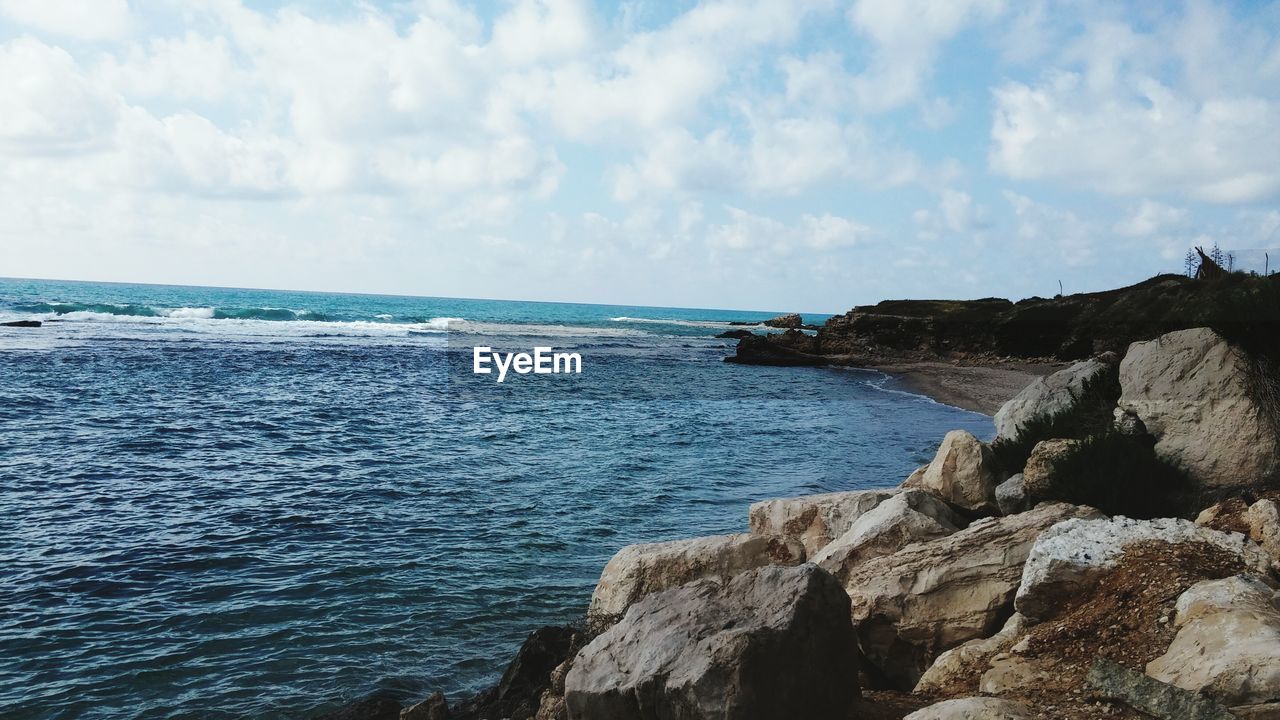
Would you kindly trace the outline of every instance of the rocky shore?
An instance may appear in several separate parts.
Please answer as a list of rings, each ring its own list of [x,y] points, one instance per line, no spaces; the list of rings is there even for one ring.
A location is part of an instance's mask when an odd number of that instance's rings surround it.
[[[745,509],[743,533],[622,547],[604,567],[581,624],[531,633],[496,687],[453,703],[438,694],[410,707],[376,696],[326,715],[323,720],[933,720],[1063,718],[1280,718],[1280,328],[1278,279],[1219,272],[1211,282],[1165,275],[1123,290],[1048,300],[884,303],[833,318],[812,334],[797,315],[774,319],[782,334],[742,336],[733,362],[784,365],[854,365],[901,373],[909,388],[995,415],[993,442],[956,430],[940,438],[935,457],[894,487],[765,500]]]
[[[439,694],[407,709],[394,702],[346,708],[326,718],[575,720],[907,718],[911,720],[978,718],[1280,718],[1280,429],[1270,391],[1280,378],[1257,374],[1269,366],[1209,328],[1177,331],[1064,367],[1029,384],[995,414],[996,439],[988,444],[961,430],[942,438],[934,459],[895,487],[760,501],[745,511],[743,533],[622,548],[604,568],[581,626],[541,629],[530,636],[496,688],[451,706]]]

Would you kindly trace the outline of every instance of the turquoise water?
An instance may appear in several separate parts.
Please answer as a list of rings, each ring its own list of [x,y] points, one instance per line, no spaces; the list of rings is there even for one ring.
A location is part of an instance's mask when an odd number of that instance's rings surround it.
[[[0,280],[0,320],[42,319],[41,329],[0,329],[0,718],[300,718],[379,688],[416,699],[437,688],[455,696],[493,682],[530,628],[578,618],[603,563],[623,544],[743,530],[749,502],[769,497],[896,484],[929,456],[945,431],[959,427],[990,436],[990,419],[902,392],[885,376],[865,371],[742,367],[723,363],[734,342],[713,337],[735,321],[757,321],[770,313],[9,280]],[[470,372],[472,346],[517,348],[550,345],[583,356],[581,375],[513,376],[503,383]]]

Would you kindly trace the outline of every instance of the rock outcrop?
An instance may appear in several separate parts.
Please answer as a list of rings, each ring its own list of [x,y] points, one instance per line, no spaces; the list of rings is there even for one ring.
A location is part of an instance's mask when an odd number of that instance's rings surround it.
[[[919,486],[958,507],[975,512],[991,512],[996,509],[995,490],[998,481],[996,460],[990,448],[970,433],[957,429],[946,434],[933,460],[928,466],[919,480]]]
[[[1011,613],[1013,599],[1023,575],[1022,567],[1038,535],[1052,526],[1067,519],[1098,517],[1097,510],[1060,503],[1045,503],[1028,512],[1012,516],[979,520],[959,532],[925,543],[912,544],[895,553],[863,562],[852,569],[845,581],[865,658],[887,686],[910,690],[939,654],[966,641],[991,636]]]
[[[1245,705],[1280,701],[1280,595],[1258,577],[1240,575],[1224,579],[1201,582],[1183,593],[1177,601],[1175,622],[1178,632],[1167,652],[1147,665],[1147,675],[1181,688],[1205,694],[1227,705]]]
[[[1246,358],[1210,329],[1202,328],[1169,333],[1155,340],[1133,343],[1120,365],[1120,409],[1137,415],[1156,440],[1155,453],[1185,470],[1196,481],[1206,487],[1250,487],[1280,474],[1280,441],[1266,409],[1252,397],[1250,369]]]
[[[903,720],[1030,720],[1038,716],[1025,704],[1017,701],[988,697],[971,697],[948,700],[927,707],[910,714]]]
[[[911,543],[946,536],[957,531],[966,524],[948,505],[928,492],[922,490],[908,489],[886,500],[857,519],[847,532],[820,550],[810,560],[842,580],[847,577],[850,570],[862,562],[896,552]]]
[[[801,315],[793,313],[776,316],[763,322],[765,326],[782,329],[798,329],[803,327],[803,319]]]
[[[803,545],[808,557],[812,557],[833,540],[846,533],[856,520],[895,494],[893,490],[864,490],[821,494],[763,501],[751,505],[749,512],[749,526],[752,533],[763,536],[781,536],[799,541]]]
[[[1117,517],[1113,519],[1072,519],[1053,526],[1036,539],[1025,565],[1015,603],[1017,611],[1036,623],[1052,616],[1062,598],[1085,592],[1107,571],[1116,566],[1128,545],[1151,541],[1171,544],[1206,543],[1236,556],[1248,567],[1267,573],[1270,561],[1260,549],[1241,535],[1224,533],[1178,519],[1159,519],[1143,521]]]
[[[648,597],[633,606],[619,623],[592,641],[577,656],[564,684],[569,720],[663,720],[674,717],[689,720],[773,720],[790,717],[818,720],[844,720],[859,697],[857,643],[849,617],[848,599],[834,578],[813,564],[792,567],[767,567],[744,573],[726,582],[703,580]]]
[[[1165,720],[1235,720],[1234,716],[1223,707],[1212,700],[1159,681],[1105,659],[1099,659],[1090,670],[1086,679],[1088,687],[1100,696],[1121,701],[1151,716]]]
[[[626,546],[613,556],[603,571],[591,598],[589,614],[593,616],[620,616],[631,605],[651,593],[673,588],[697,579],[708,578],[728,579],[736,574],[767,565],[795,565],[805,561],[805,550],[799,541],[776,535],[758,535],[746,533],[667,542]]]
[[[998,438],[1013,438],[1026,423],[1034,419],[1067,411],[1073,408],[1083,392],[1086,383],[1105,374],[1110,366],[1095,358],[1077,363],[1046,377],[1039,378],[1002,406],[994,417]]]

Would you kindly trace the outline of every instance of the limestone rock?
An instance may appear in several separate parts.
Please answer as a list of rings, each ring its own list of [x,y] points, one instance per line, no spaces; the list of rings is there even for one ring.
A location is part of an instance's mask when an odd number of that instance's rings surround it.
[[[984,518],[951,535],[923,543],[912,544],[895,553],[863,562],[852,569],[844,584],[852,600],[853,616],[865,656],[896,689],[910,690],[939,654],[968,640],[989,637],[1010,614],[1013,598],[1023,574],[1022,567],[1039,533],[1068,518],[1098,517],[1097,510],[1060,503],[1045,503],[1028,512],[1000,518]]]
[[[1280,595],[1258,577],[1239,575],[1230,578],[1201,582],[1184,592],[1177,601],[1175,622],[1178,632],[1167,652],[1147,665],[1147,675],[1181,688],[1206,694],[1227,705],[1244,705],[1280,701]]]
[[[1280,508],[1274,500],[1263,499],[1256,502],[1248,508],[1245,514],[1245,519],[1249,526],[1249,535],[1251,539],[1260,544],[1264,551],[1268,553],[1275,564],[1280,565]]]
[[[1219,704],[1202,696],[1162,682],[1104,659],[1097,659],[1086,677],[1086,686],[1103,697],[1122,701],[1134,708],[1162,720],[1235,720],[1232,714]]]
[[[1116,565],[1129,544],[1151,541],[1173,544],[1193,542],[1207,543],[1239,557],[1245,565],[1266,574],[1270,563],[1265,554],[1255,545],[1239,534],[1220,532],[1179,519],[1159,519],[1140,521],[1119,516],[1112,519],[1072,519],[1054,526],[1042,534],[1035,542],[1025,566],[1015,605],[1017,610],[1033,622],[1039,622],[1052,616],[1061,598],[1087,591],[1108,570]]]
[[[1209,487],[1248,487],[1280,473],[1280,443],[1263,407],[1250,397],[1247,360],[1210,329],[1203,328],[1170,333],[1152,341],[1133,343],[1120,366],[1121,409],[1137,415],[1156,440],[1155,453],[1183,468],[1195,481]]]
[[[929,706],[906,716],[905,720],[1030,720],[1037,716],[1028,705],[1018,702],[999,698],[983,697],[973,697],[949,700]]]
[[[897,490],[863,490],[767,500],[753,504],[749,511],[749,525],[752,533],[759,535],[776,535],[795,539],[803,544],[807,556],[811,557],[833,540],[847,532],[855,520],[895,494]]]
[[[703,580],[645,598],[633,606],[619,623],[592,641],[577,655],[566,679],[565,699],[570,720],[668,720],[774,720],[785,717],[844,720],[860,696],[858,647],[849,617],[848,598],[832,575],[811,564],[794,567],[765,567],[739,575],[726,582]]]
[[[843,580],[851,568],[870,559],[893,553],[910,543],[950,535],[966,524],[948,505],[926,491],[910,489],[890,498],[857,519],[847,532],[821,550],[811,561]]]
[[[770,564],[792,565],[805,562],[805,550],[798,540],[772,535],[736,534],[659,543],[626,546],[612,558],[603,570],[590,602],[589,614],[596,616],[620,615],[632,604],[651,593],[672,588],[694,580],[711,577],[725,579],[742,572]]]
[[[1001,514],[1008,515],[1024,512],[1032,506],[1027,495],[1024,482],[1024,476],[1021,472],[1012,476],[997,486],[995,493],[996,501]]]
[[[1063,412],[1071,409],[1082,392],[1086,382],[1106,372],[1109,366],[1101,361],[1092,359],[1083,361],[1045,377],[1039,378],[1002,406],[994,418],[998,438],[1013,438],[1027,422],[1035,418]]]
[[[998,482],[995,457],[988,446],[966,431],[957,430],[947,433],[936,455],[919,480],[919,487],[933,493],[944,500],[966,510],[979,511],[991,511],[996,508],[995,489]]]
[[[1017,641],[1029,625],[1022,615],[1015,613],[998,633],[988,638],[975,639],[964,643],[941,654],[921,677],[913,691],[919,693],[935,692],[977,676],[980,669],[986,667],[991,657],[1007,650]]]
[[[1050,439],[1037,443],[1028,457],[1023,473],[1023,485],[1026,496],[1033,502],[1053,497],[1054,470],[1053,463],[1076,448],[1080,441],[1067,439]]]

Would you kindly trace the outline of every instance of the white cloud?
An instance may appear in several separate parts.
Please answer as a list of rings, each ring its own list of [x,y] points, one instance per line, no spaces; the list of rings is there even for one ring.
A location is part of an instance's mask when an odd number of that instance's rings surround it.
[[[1187,217],[1187,210],[1183,208],[1177,208],[1149,200],[1144,200],[1141,204],[1133,210],[1130,216],[1117,223],[1114,227],[1115,232],[1122,235],[1134,237],[1142,237],[1154,235],[1167,229],[1183,224]]]
[[[236,81],[230,45],[224,37],[209,38],[190,31],[179,37],[153,39],[145,47],[138,45],[131,48],[122,60],[109,54],[97,69],[108,86],[127,96],[142,98],[169,98],[210,102],[224,100]]]
[[[979,241],[983,239],[980,232],[990,225],[990,214],[985,206],[975,202],[968,193],[945,187],[940,193],[939,201],[936,208],[917,210],[913,215],[913,219],[918,228],[917,238],[927,241],[936,240],[947,234],[968,236]]]
[[[789,225],[770,217],[753,214],[740,208],[727,205],[725,209],[729,217],[727,222],[710,225],[707,229],[707,244],[713,248],[734,251],[756,250],[782,255],[802,250],[828,250],[854,246],[869,238],[874,233],[869,227],[849,219],[829,214],[818,216],[806,213],[796,223]]]
[[[1092,24],[1065,51],[1058,66],[1033,83],[1008,82],[996,88],[990,168],[1011,178],[1056,180],[1117,195],[1173,194],[1203,202],[1238,203],[1265,200],[1280,195],[1280,144],[1274,141],[1280,125],[1280,73],[1266,61],[1280,48],[1274,33],[1268,36],[1200,3],[1189,3],[1187,14],[1142,33],[1125,23],[1107,20]]]
[[[18,155],[54,154],[102,150],[113,131],[122,105],[119,99],[81,74],[73,57],[65,51],[31,38],[19,38],[0,46],[0,151]]]
[[[1005,0],[952,0],[948,2],[932,2],[928,0],[859,0],[849,9],[849,18],[854,27],[872,40],[875,49],[869,68],[855,79],[854,89],[861,106],[871,111],[886,111],[920,99],[924,93],[924,83],[931,73],[942,43],[972,24],[988,21],[1004,12]]]
[[[130,9],[127,0],[0,0],[0,14],[6,15],[19,24],[59,35],[82,39],[95,40],[115,38],[127,33],[131,23]]]
[[[492,46],[501,56],[512,64],[525,65],[542,61],[576,57],[589,48],[596,33],[590,7],[581,0],[518,0],[513,7],[495,21],[492,36]]]
[[[1095,240],[1099,239],[1096,229],[1072,212],[1041,203],[1011,191],[1005,191],[1005,197],[1013,208],[1017,227],[1017,238],[1040,252],[1055,251],[1060,259],[1069,266],[1081,266],[1093,259]]]

